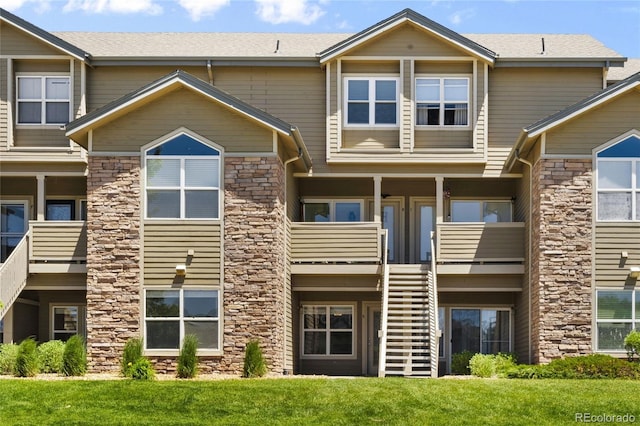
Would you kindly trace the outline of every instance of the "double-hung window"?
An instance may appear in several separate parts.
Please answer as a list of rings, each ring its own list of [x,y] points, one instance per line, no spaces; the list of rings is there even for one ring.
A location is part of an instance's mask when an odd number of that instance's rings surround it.
[[[178,350],[186,334],[195,334],[198,340],[198,347],[202,349],[216,350],[220,348],[219,340],[220,332],[219,328],[220,322],[219,316],[220,306],[218,289],[180,289],[160,290],[146,289],[145,294],[145,345],[148,350]]]
[[[362,222],[363,200],[305,200],[304,207],[304,222]]]
[[[597,220],[602,221],[640,221],[640,137],[633,135],[601,151],[596,154],[597,164]]]
[[[157,219],[218,219],[220,215],[220,151],[202,143],[185,134],[181,134],[169,140],[145,151],[146,195],[146,217]]]
[[[416,79],[416,125],[423,126],[469,126],[469,78],[447,77],[422,77]]]
[[[303,305],[302,330],[302,355],[313,357],[350,356],[354,356],[354,306],[350,305]]]
[[[602,351],[624,351],[624,339],[632,329],[640,330],[640,290],[597,290],[596,297],[597,350]]]
[[[398,123],[398,90],[399,82],[398,78],[388,77],[369,78],[365,77],[349,77],[345,79],[345,126],[388,126],[397,127]]]
[[[26,76],[17,76],[17,124],[36,125],[59,125],[68,123],[70,119],[70,78],[67,76]]]

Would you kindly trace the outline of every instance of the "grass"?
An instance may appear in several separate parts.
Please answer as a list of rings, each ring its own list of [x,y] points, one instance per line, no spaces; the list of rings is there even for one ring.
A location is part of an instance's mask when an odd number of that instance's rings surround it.
[[[324,424],[336,425],[379,424],[528,425],[575,424],[575,413],[618,415],[631,414],[640,422],[640,381],[614,380],[510,380],[504,379],[430,380],[390,378],[384,379],[369,378],[347,379],[294,378],[290,379],[269,379],[205,381],[169,381],[147,382],[125,380],[101,381],[79,380],[47,381],[19,379],[0,379],[0,424],[90,425],[174,425],[219,424],[223,425]]]

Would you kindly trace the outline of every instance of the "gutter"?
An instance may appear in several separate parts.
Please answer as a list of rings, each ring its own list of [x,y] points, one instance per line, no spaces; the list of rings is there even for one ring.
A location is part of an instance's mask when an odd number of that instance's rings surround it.
[[[306,170],[309,171],[312,167],[312,162],[311,157],[301,136],[298,128],[294,126],[290,131],[294,141],[298,149],[299,155],[295,160],[301,159],[304,161]],[[293,159],[289,159],[285,164],[289,164],[287,163]]]

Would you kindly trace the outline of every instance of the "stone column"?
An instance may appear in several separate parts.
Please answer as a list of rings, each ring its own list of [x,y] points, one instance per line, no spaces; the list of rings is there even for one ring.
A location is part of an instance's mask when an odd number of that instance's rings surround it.
[[[89,370],[93,372],[117,371],[125,341],[140,334],[140,158],[136,156],[100,157],[89,156],[88,160],[87,199],[87,343]]]
[[[223,308],[224,315],[223,348],[224,353],[219,370],[230,373],[241,373],[245,346],[250,339],[258,339],[270,372],[282,374],[285,347],[284,320],[285,299],[284,288],[285,271],[284,200],[284,166],[278,157],[226,157],[224,163],[225,180],[224,215],[224,263]]]
[[[532,343],[534,362],[545,363],[559,357],[591,353],[592,313],[592,217],[593,211],[592,188],[592,160],[580,160],[544,159],[537,162],[533,169],[533,238],[532,269]]]

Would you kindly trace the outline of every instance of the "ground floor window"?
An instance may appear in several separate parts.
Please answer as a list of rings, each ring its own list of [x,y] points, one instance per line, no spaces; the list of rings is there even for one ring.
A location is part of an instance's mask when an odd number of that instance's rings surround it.
[[[219,290],[186,289],[156,290],[146,289],[145,294],[145,333],[144,340],[147,349],[179,349],[184,336],[192,333],[198,337],[199,348],[215,350],[220,348]]]
[[[50,334],[50,340],[57,340],[66,341],[75,334],[85,335],[85,312],[86,310],[84,305],[51,305],[50,308],[51,321]]]
[[[640,330],[640,291],[636,290],[598,290],[596,293],[596,321],[597,325],[596,344],[597,351],[624,351],[624,339],[633,328]]]
[[[302,319],[302,356],[312,357],[354,356],[354,306],[350,305],[304,305]]]
[[[501,309],[453,308],[451,312],[451,353],[453,354],[465,351],[487,354],[505,353],[511,351],[511,317],[509,309]]]

